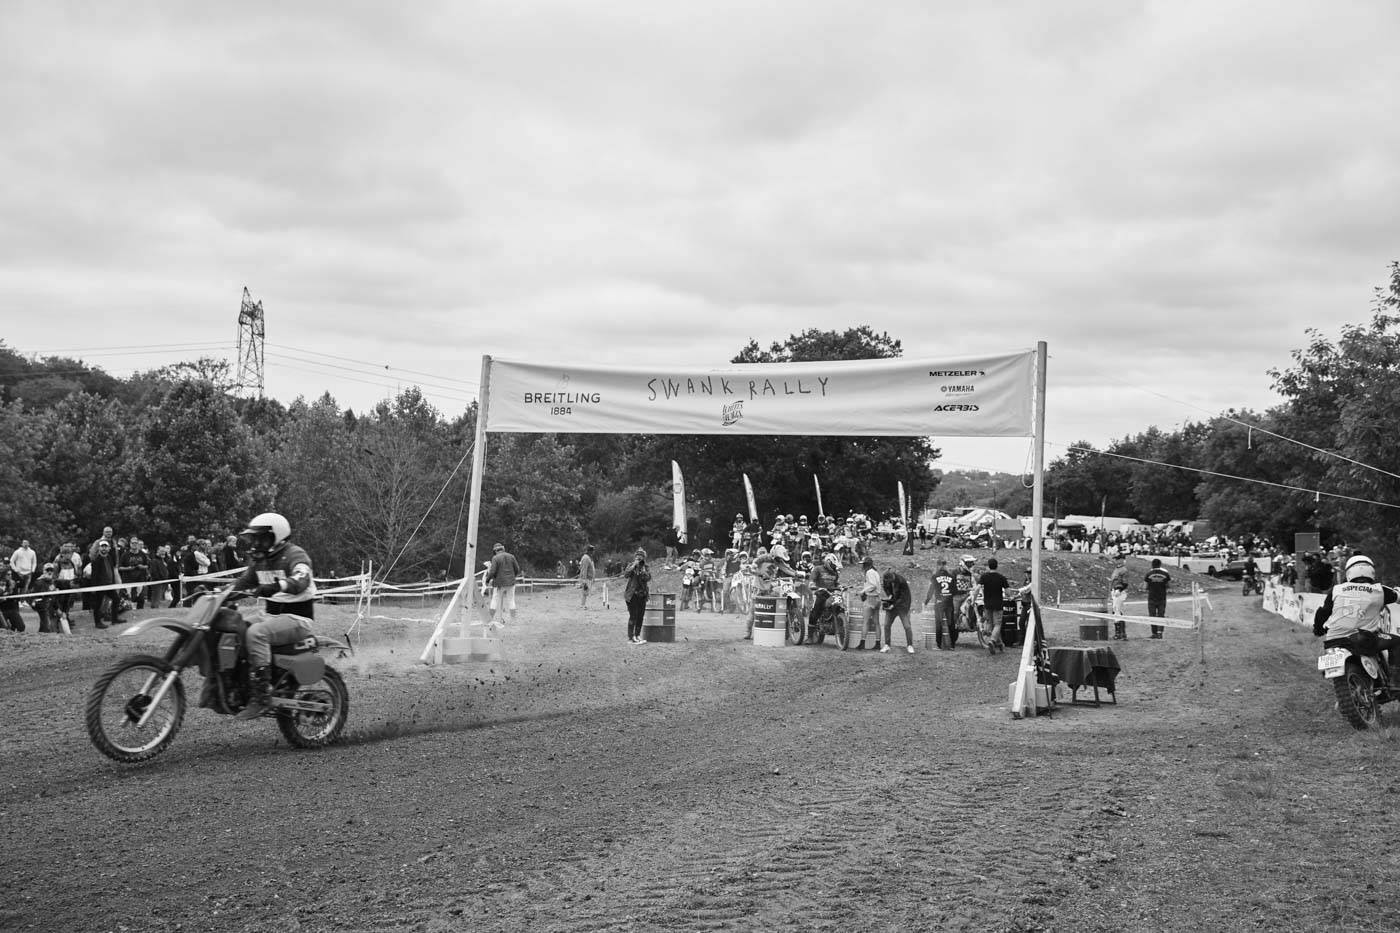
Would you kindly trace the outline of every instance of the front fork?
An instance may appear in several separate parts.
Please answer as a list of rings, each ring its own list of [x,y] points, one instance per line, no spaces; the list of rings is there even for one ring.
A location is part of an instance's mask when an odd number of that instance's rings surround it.
[[[139,728],[146,725],[182,671],[190,662],[199,649],[199,639],[203,637],[203,633],[197,631],[172,645],[166,654],[165,660],[172,669],[165,675],[153,674],[148,678],[141,691],[143,695],[150,695],[150,700],[141,716],[135,724]]]

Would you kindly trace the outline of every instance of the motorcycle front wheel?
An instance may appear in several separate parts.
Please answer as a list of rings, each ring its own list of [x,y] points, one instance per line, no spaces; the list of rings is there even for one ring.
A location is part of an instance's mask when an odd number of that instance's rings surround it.
[[[844,651],[849,649],[847,625],[847,618],[845,613],[836,613],[833,619],[834,636],[836,639],[840,650]]]
[[[794,646],[803,644],[807,631],[806,620],[799,607],[795,606],[788,600],[787,615],[787,638]]]
[[[1344,674],[1333,681],[1339,711],[1345,720],[1357,730],[1365,730],[1375,725],[1379,717],[1379,710],[1373,683],[1357,660],[1347,660]]]
[[[331,666],[326,666],[322,678],[311,685],[298,686],[293,697],[302,701],[327,704],[325,712],[280,711],[277,716],[277,723],[282,734],[292,746],[303,748],[321,748],[334,742],[339,738],[348,718],[348,692],[340,675]]]
[[[187,705],[182,681],[177,678],[161,698],[158,706],[143,727],[137,723],[151,706],[155,694],[173,669],[162,659],[148,655],[137,655],[119,661],[104,672],[90,690],[85,706],[85,723],[90,740],[99,751],[118,762],[134,763],[150,759],[164,751],[174,739],[181,726]]]

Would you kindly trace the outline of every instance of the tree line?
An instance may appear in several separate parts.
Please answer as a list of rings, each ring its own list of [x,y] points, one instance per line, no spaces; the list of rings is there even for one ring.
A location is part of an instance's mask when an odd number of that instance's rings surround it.
[[[0,343],[0,543],[90,541],[108,524],[156,543],[237,531],[250,515],[271,509],[285,513],[326,572],[355,573],[367,559],[392,580],[461,573],[475,404],[452,416],[437,411],[414,386],[360,414],[340,405],[331,394],[290,402],[236,397],[226,361],[200,359],[118,379],[72,358],[26,359]],[[1389,443],[1400,404],[1400,264],[1392,264],[1367,324],[1348,325],[1335,342],[1313,330],[1288,367],[1269,372],[1282,403],[1264,412],[1230,410],[1169,432],[1153,426],[1100,449],[1078,442],[1046,468],[1046,512],[1131,516],[1148,523],[1203,518],[1226,534],[1254,533],[1287,542],[1300,530],[1400,559],[1393,503],[1400,502],[1400,449]],[[539,573],[595,544],[602,554],[642,545],[658,550],[671,522],[671,459],[684,469],[693,543],[723,542],[735,514],[748,512],[741,477],[750,476],[765,524],[780,512],[816,516],[813,475],[820,476],[826,514],[890,515],[899,482],[917,509],[939,502],[938,450],[929,438],[490,434],[477,545],[502,541]],[[862,325],[841,332],[809,330],[763,349],[753,340],[732,358],[738,364],[898,357],[901,341]],[[957,505],[986,505],[1024,516],[1032,512],[1028,477],[968,482],[948,483],[980,498]]]
[[[1393,443],[1400,420],[1400,263],[1391,263],[1387,283],[1375,290],[1369,322],[1344,326],[1335,341],[1310,328],[1307,345],[1291,352],[1292,365],[1268,371],[1281,403],[1262,412],[1232,409],[1169,432],[1154,426],[1099,448],[1082,440],[1047,466],[1045,480],[1046,513],[1130,516],[1149,524],[1181,519],[1206,519],[1212,528],[1233,536],[1254,533],[1291,546],[1295,532],[1320,532],[1323,546],[1346,543],[1400,571],[1400,444]],[[931,501],[934,506],[981,505],[1024,516],[1032,512],[1027,478],[989,474],[964,474],[946,478]]]

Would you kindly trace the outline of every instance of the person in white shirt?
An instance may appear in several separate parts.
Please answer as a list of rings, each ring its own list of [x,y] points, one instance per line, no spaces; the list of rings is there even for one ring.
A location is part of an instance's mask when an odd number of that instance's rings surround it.
[[[30,546],[28,539],[23,539],[18,548],[13,551],[10,557],[10,566],[14,574],[17,592],[22,593],[28,592],[31,580],[37,568],[37,556]]]
[[[864,649],[866,645],[866,636],[873,631],[874,635],[873,650],[881,649],[879,614],[882,594],[881,574],[875,570],[873,558],[868,555],[861,560],[863,575],[861,592],[863,625],[861,639],[857,646],[857,650]]]

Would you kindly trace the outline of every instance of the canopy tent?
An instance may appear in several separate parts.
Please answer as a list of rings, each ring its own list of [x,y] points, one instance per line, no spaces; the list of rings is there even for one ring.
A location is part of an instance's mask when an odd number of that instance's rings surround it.
[[[1035,349],[975,357],[729,365],[721,368],[677,370],[503,361],[484,356],[472,468],[465,566],[475,567],[488,431],[507,432],[888,436],[1029,436],[1035,438],[1033,506],[1037,520],[1043,515],[1043,490],[1046,344],[1040,341]],[[470,618],[476,599],[473,574],[467,573],[423,650],[422,661],[442,662],[444,633],[453,615],[464,610]],[[1018,718],[1033,679],[1032,644],[1027,639],[1012,711]],[[1032,578],[1039,597],[1040,549],[1032,549]]]

